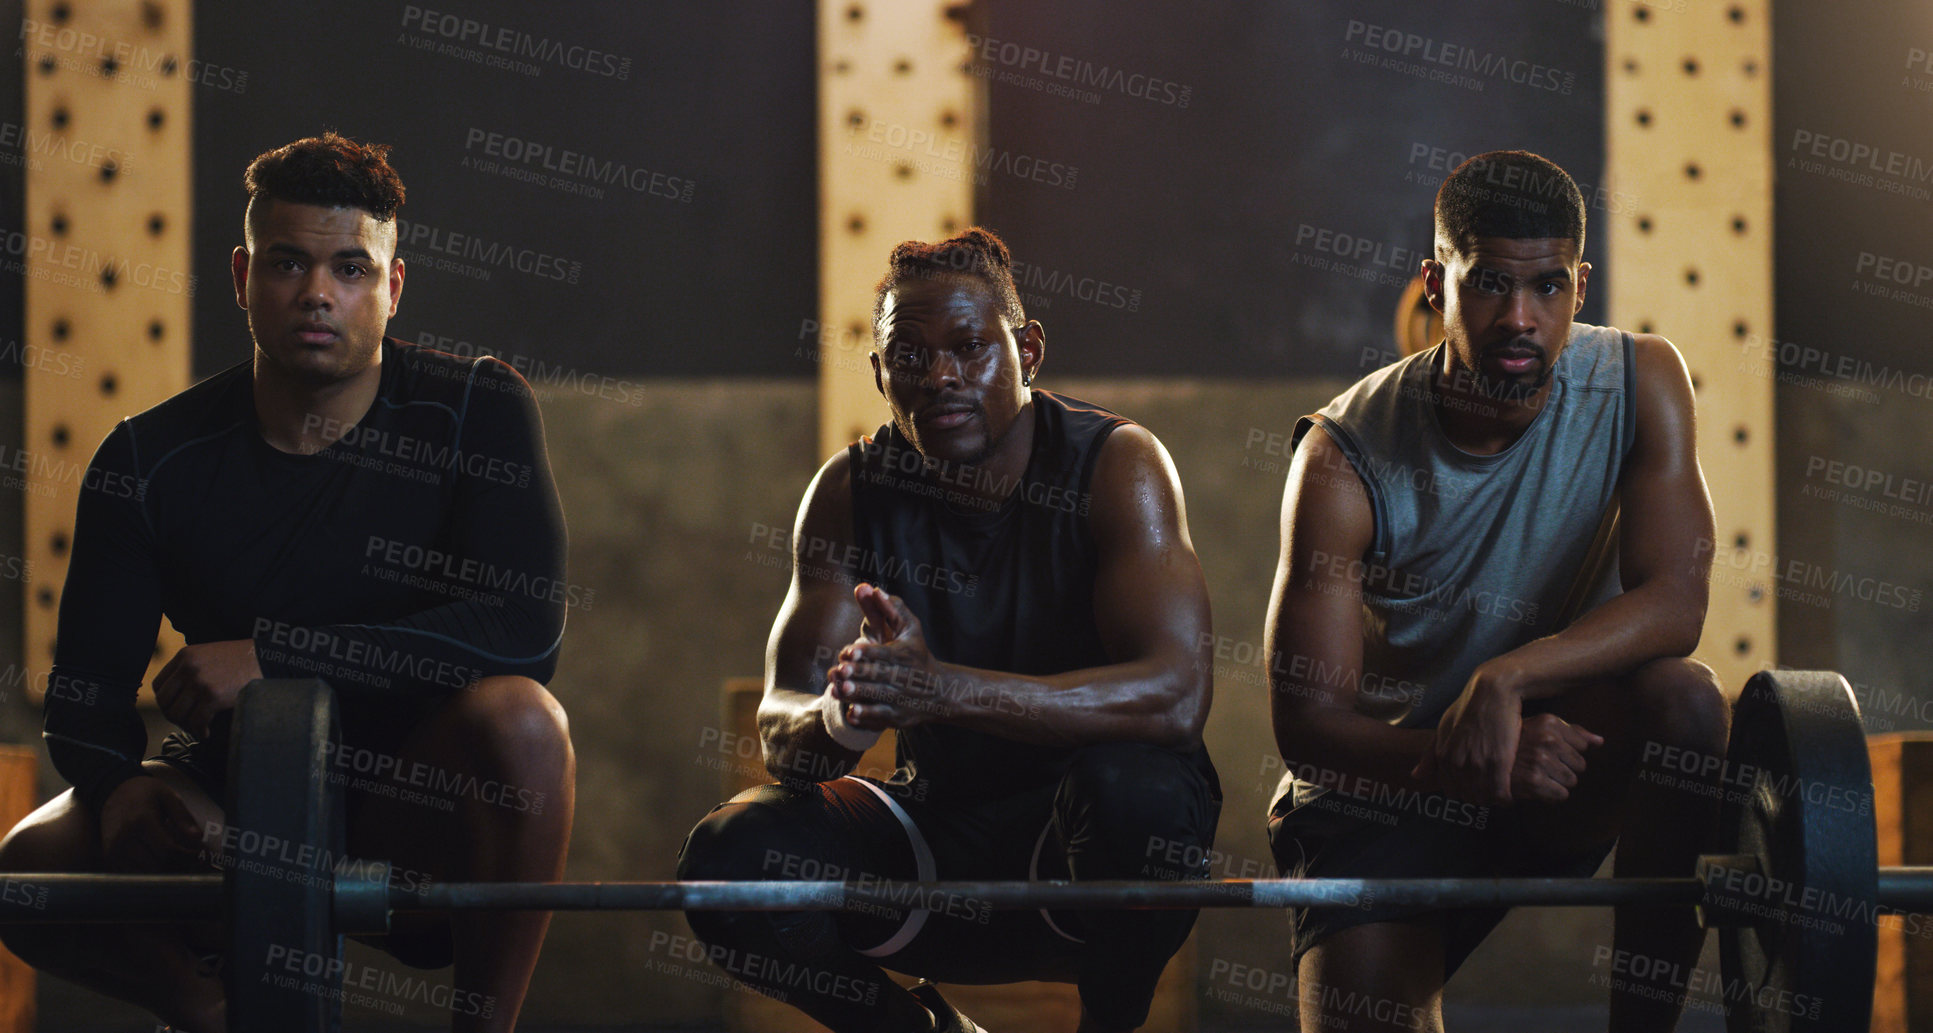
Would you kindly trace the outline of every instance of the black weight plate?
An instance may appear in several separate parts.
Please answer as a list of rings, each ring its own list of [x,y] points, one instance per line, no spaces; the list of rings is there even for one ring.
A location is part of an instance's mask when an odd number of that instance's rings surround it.
[[[332,919],[333,865],[343,855],[344,827],[340,796],[325,776],[327,756],[337,719],[333,694],[322,680],[263,680],[245,686],[235,711],[228,768],[229,795],[225,859],[230,931],[226,970],[228,1029],[233,1033],[335,1033],[340,1021],[341,939],[335,932]]]
[[[1759,856],[1761,871],[1735,877],[1729,887],[1750,905],[1744,921],[1720,929],[1721,958],[1730,1033],[1798,1033],[1868,1029],[1871,1014],[1877,944],[1876,912],[1877,854],[1870,766],[1858,707],[1844,678],[1833,672],[1767,671],[1753,676],[1736,706],[1725,772],[1726,797],[1721,817],[1721,852]]]

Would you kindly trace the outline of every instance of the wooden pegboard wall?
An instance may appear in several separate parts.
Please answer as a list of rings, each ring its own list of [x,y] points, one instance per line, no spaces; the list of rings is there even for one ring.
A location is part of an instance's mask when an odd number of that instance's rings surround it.
[[[820,292],[818,330],[800,335],[799,347],[819,361],[820,456],[829,455],[888,420],[887,411],[872,382],[868,360],[873,291],[893,246],[906,239],[936,240],[972,225],[976,147],[980,146],[980,80],[973,76],[967,29],[958,16],[965,6],[938,0],[821,0],[818,6],[820,193]]]
[[[1618,0],[1605,6],[1606,102],[1606,183],[1617,202],[1608,214],[1609,320],[1622,329],[1660,333],[1674,342],[1689,364],[1696,391],[1699,456],[1713,497],[1718,540],[1708,615],[1699,652],[1733,693],[1756,671],[1776,661],[1776,585],[1771,575],[1775,542],[1774,385],[1770,377],[1739,369],[1741,344],[1774,336],[1770,46],[1770,0]]]
[[[24,376],[24,451],[32,458],[24,502],[24,548],[34,570],[26,601],[24,639],[31,685],[41,689],[52,662],[59,594],[64,581],[76,505],[93,451],[118,420],[156,404],[188,386],[190,310],[195,289],[226,289],[225,282],[198,283],[190,268],[191,164],[191,5],[189,0],[28,0],[20,37],[25,78],[26,224],[24,354],[47,357],[27,365]],[[181,643],[170,628],[157,646],[157,663]]]

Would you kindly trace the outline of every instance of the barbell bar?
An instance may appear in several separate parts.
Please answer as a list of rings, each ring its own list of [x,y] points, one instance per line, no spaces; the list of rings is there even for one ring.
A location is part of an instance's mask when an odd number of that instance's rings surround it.
[[[529,883],[428,883],[414,889],[380,885],[387,866],[369,862],[356,876],[290,871],[295,877],[331,878],[338,900],[360,882],[378,883],[384,912],[485,911],[747,911],[870,910],[880,905],[905,906],[911,901],[952,898],[991,910],[1060,909],[1343,908],[1369,905],[1442,908],[1668,906],[1708,903],[1707,883],[1692,877],[1613,878],[1295,879],[1168,881],[1101,880],[1089,881],[649,881]],[[67,873],[15,873],[6,878],[11,889],[0,897],[0,924],[166,924],[210,920],[225,905],[223,875],[82,875]],[[1890,913],[1933,913],[1933,866],[1879,867],[1876,906]],[[345,921],[341,903],[332,909],[337,932],[375,934],[387,931],[386,923]]]
[[[854,881],[435,883],[397,886],[385,861],[346,859],[340,794],[326,774],[336,716],[333,695],[320,680],[255,681],[244,691],[235,716],[230,761],[229,824],[328,864],[229,858],[225,874],[165,876],[15,873],[0,881],[0,923],[114,923],[206,921],[228,916],[229,1025],[237,1033],[335,1030],[339,1023],[340,997],[262,979],[267,960],[300,952],[339,960],[342,935],[381,934],[394,912],[462,910],[836,910],[954,900],[989,909],[1073,909],[1350,907],[1695,906],[1719,934],[1727,984],[1740,980],[1758,1001],[1760,989],[1830,1001],[1834,1028],[1864,1028],[1869,1019],[1879,919],[1889,913],[1933,912],[1933,867],[1877,867],[1870,769],[1856,703],[1844,678],[1830,672],[1775,671],[1755,674],[1737,703],[1724,772],[1746,774],[1723,799],[1718,847],[1688,876],[1648,878],[1223,880],[1217,881]],[[1824,1030],[1804,1016],[1764,1017],[1738,1007],[1728,1022],[1732,1030]],[[1811,909],[1843,921],[1812,921]]]

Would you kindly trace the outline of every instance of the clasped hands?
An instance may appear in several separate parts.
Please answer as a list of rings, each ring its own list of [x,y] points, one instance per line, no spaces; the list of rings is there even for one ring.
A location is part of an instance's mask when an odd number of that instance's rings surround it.
[[[837,663],[826,670],[826,694],[842,708],[845,721],[853,727],[869,731],[908,727],[947,717],[951,708],[941,664],[931,655],[920,622],[903,601],[872,585],[861,582],[853,592],[863,615],[860,637],[840,650]]]
[[[1604,744],[1602,737],[1550,713],[1522,715],[1522,697],[1508,668],[1484,664],[1474,672],[1464,691],[1439,720],[1433,741],[1412,772],[1413,777],[1451,797],[1485,805],[1529,801],[1556,803],[1566,800],[1586,768],[1585,750]]]

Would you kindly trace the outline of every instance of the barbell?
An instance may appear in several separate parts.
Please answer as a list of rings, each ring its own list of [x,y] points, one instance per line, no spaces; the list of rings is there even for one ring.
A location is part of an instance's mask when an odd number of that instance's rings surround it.
[[[1727,1027],[1733,1031],[1864,1029],[1870,1020],[1878,928],[1884,916],[1933,911],[1933,867],[1878,867],[1870,766],[1856,702],[1844,678],[1832,672],[1768,671],[1751,678],[1734,709],[1732,737],[1717,784],[1724,793],[1716,849],[1685,876],[1636,878],[1218,880],[1214,881],[817,881],[396,884],[388,863],[346,856],[341,791],[327,771],[336,722],[333,693],[319,680],[261,680],[248,685],[237,704],[229,763],[228,823],[242,834],[221,875],[12,874],[0,886],[0,923],[175,923],[227,918],[229,1028],[236,1033],[327,1033],[340,1027],[341,936],[385,933],[397,911],[498,910],[841,910],[962,901],[977,909],[1154,909],[1406,906],[1433,908],[1544,906],[1696,906],[1706,926],[1718,929],[1725,986],[1738,989]],[[1830,1016],[1742,1006],[1771,999],[1831,1002]]]

